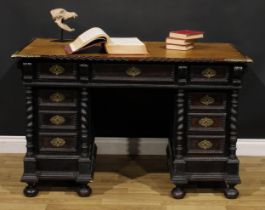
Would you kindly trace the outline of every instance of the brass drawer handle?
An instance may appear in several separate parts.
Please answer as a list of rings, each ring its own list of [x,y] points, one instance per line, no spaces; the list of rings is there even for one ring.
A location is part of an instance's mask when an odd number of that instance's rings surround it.
[[[142,73],[140,69],[135,67],[132,67],[126,70],[126,74],[129,76],[134,77],[138,76]]]
[[[213,119],[206,117],[202,118],[199,120],[199,125],[203,126],[201,127],[207,127],[205,128],[210,127],[214,124],[214,123]]]
[[[53,138],[50,142],[51,145],[55,147],[63,147],[66,143],[66,142],[63,138],[57,137],[55,138]]]
[[[61,125],[65,123],[65,118],[64,117],[59,115],[56,115],[50,118],[50,122],[54,125]]]
[[[58,92],[54,92],[56,93],[51,94],[49,98],[50,98],[51,101],[57,103],[63,102],[65,100],[65,96],[62,94]]]
[[[57,76],[63,74],[65,71],[64,67],[63,67],[59,65],[56,64],[54,65],[49,68],[49,71],[53,74]]]
[[[198,143],[198,147],[205,150],[212,148],[213,146],[212,142],[211,142],[208,140],[203,140]]]
[[[203,96],[200,100],[200,103],[207,106],[212,104],[215,103],[215,99],[212,97],[208,95]]]
[[[210,79],[210,78],[214,78],[217,74],[216,70],[215,70],[211,68],[206,68],[208,69],[204,69],[201,73],[203,77]]]

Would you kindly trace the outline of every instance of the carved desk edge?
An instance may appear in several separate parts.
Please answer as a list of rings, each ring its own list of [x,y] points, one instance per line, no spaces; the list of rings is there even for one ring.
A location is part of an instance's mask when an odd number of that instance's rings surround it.
[[[250,57],[246,56],[244,60],[238,59],[216,59],[212,60],[206,59],[194,59],[174,58],[167,58],[159,57],[153,58],[155,57],[148,58],[134,57],[136,58],[124,57],[104,57],[106,58],[99,56],[90,56],[78,54],[68,55],[67,56],[63,55],[55,55],[51,56],[45,55],[20,55],[16,53],[11,56],[11,58],[29,58],[36,59],[34,58],[41,59],[64,60],[70,60],[68,61],[75,60],[91,61],[112,62],[126,62],[130,61],[143,62],[159,62],[163,63],[163,62],[167,63],[176,62],[209,62],[209,63],[213,62],[244,63],[252,63],[253,61]]]

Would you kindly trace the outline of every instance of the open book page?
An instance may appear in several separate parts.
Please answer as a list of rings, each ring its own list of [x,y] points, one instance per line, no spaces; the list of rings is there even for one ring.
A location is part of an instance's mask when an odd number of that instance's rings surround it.
[[[143,42],[142,42],[136,37],[129,37],[125,38],[115,37],[111,37],[107,43],[107,45],[135,45],[133,46],[138,45],[144,45]]]
[[[67,54],[71,54],[77,52],[81,50],[86,50],[93,47],[103,46],[105,43],[105,48],[108,54],[146,54],[148,53],[145,44],[135,37],[125,37],[127,38],[119,37],[114,37],[110,38],[101,28],[95,27],[86,31],[77,37],[74,41],[70,43],[65,46],[65,51]]]
[[[110,54],[148,54],[145,44],[138,39],[139,38],[133,37],[120,38],[116,37],[111,37],[105,44],[106,51]]]
[[[69,44],[69,46],[72,52],[78,51],[80,49],[84,47],[94,41],[100,38],[102,42],[102,38],[107,40],[105,41],[107,41],[110,39],[108,35],[100,28],[96,27],[95,27],[86,31],[77,37],[74,41]]]

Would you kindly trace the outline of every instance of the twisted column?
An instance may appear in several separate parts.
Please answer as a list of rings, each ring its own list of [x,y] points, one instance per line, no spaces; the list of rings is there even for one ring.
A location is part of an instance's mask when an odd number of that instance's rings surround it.
[[[34,148],[33,141],[33,94],[32,87],[26,86],[25,89],[26,108],[26,139],[27,141],[26,146],[27,150],[26,155],[28,157],[32,157],[34,153],[33,152]]]
[[[233,90],[231,95],[231,99],[230,116],[230,140],[229,155],[230,159],[235,159],[236,157],[236,152],[237,134],[237,126],[238,108],[238,90]]]
[[[86,88],[82,88],[81,95],[81,156],[83,157],[87,157],[88,155],[88,130],[89,126],[88,117],[89,112],[88,101],[88,92]]]
[[[184,131],[184,101],[185,103],[184,96],[184,90],[179,89],[177,95],[177,99],[176,103],[177,103],[176,109],[177,107],[176,114],[177,112],[176,116],[177,120],[176,118],[176,155],[177,159],[181,159],[183,155],[183,149]]]

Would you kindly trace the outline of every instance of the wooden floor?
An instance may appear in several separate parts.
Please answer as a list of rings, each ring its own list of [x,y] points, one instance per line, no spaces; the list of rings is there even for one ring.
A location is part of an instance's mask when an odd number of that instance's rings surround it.
[[[98,156],[94,182],[90,185],[93,190],[93,194],[89,197],[85,198],[81,198],[77,196],[73,189],[64,187],[45,187],[36,198],[27,198],[23,196],[22,191],[25,185],[19,181],[22,173],[22,155],[12,154],[0,154],[0,210],[86,210],[122,210],[176,210],[261,210],[265,210],[265,157],[241,157],[241,172],[242,184],[237,186],[240,192],[240,197],[235,200],[229,200],[225,199],[221,191],[210,189],[189,189],[185,198],[181,200],[176,200],[170,197],[169,192],[173,187],[169,180],[169,175],[167,171],[165,157],[147,156],[140,157],[110,156]]]

